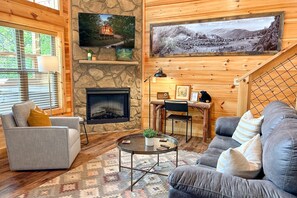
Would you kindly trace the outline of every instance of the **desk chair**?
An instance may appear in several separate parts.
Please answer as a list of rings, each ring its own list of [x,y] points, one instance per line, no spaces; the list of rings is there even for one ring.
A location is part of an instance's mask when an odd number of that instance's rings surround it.
[[[188,142],[192,137],[192,116],[188,115],[188,102],[186,101],[178,101],[168,100],[164,100],[165,114],[165,134],[166,132],[166,120],[171,119],[172,121],[172,133],[169,135],[172,135],[174,131],[174,120],[186,121],[186,142]],[[170,114],[167,118],[167,115],[166,115],[168,111],[180,112],[181,113],[186,113],[186,115],[174,114]],[[188,124],[189,120],[191,123],[191,135],[189,139],[188,138]]]

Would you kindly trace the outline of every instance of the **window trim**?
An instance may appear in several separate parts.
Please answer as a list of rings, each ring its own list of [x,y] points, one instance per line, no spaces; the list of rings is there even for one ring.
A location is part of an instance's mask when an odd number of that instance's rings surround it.
[[[44,10],[51,12],[55,14],[60,14],[61,6],[61,1],[62,1],[64,0],[59,0],[59,7],[58,9],[54,9],[50,7],[45,6],[37,3],[26,0],[13,0],[13,1],[23,4],[33,7]]]
[[[12,23],[11,23],[0,21],[0,26],[2,26],[18,29],[29,31],[30,31],[43,34],[47,34],[53,36],[58,37],[59,32],[50,31],[37,28],[25,26],[24,25],[20,25]]]

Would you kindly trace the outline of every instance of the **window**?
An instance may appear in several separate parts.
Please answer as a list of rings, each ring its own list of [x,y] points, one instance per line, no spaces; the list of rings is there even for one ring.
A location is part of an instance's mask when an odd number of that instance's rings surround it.
[[[48,55],[59,56],[59,52],[57,49],[56,45],[58,38],[54,36],[6,27],[0,25],[0,114],[10,112],[13,104],[24,101],[31,100],[35,102],[39,106],[44,109],[50,108],[50,103],[48,74],[38,72],[37,61],[37,56],[44,55]],[[50,73],[51,85],[51,89],[52,108],[59,108],[59,77],[57,72],[55,73]]]
[[[48,7],[58,10],[59,8],[59,0],[27,0],[41,5]]]

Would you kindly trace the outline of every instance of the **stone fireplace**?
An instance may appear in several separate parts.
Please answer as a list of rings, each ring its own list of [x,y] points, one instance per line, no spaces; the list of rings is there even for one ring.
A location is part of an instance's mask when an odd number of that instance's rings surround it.
[[[130,88],[86,88],[87,98],[87,104],[86,113],[87,123],[90,124],[115,123],[122,122],[126,122],[130,120]]]
[[[93,132],[99,133],[119,131],[127,131],[141,128],[141,98],[142,60],[142,0],[128,0],[114,1],[108,0],[104,1],[98,0],[76,0],[71,2],[71,23],[72,59],[73,89],[73,103],[74,115],[89,119],[88,124],[86,125],[88,133]],[[135,46],[133,50],[133,61],[140,64],[122,64],[116,60],[115,49],[111,48],[89,47],[79,47],[79,36],[78,13],[85,13],[108,14],[135,16]],[[130,107],[129,115],[124,113],[124,118],[120,118],[117,114],[122,114],[122,110],[119,110],[121,106],[111,108],[107,106],[102,109],[98,108],[95,112],[88,112],[87,88],[96,89],[103,89],[107,87],[117,89],[129,88],[130,94],[128,99]],[[113,64],[106,64],[90,62],[91,63],[81,63],[78,61],[87,59],[87,52],[90,48],[93,51],[98,61],[113,61]],[[112,110],[115,112],[108,112],[103,118],[99,116],[105,111],[111,111]],[[118,117],[117,121],[111,121],[108,117]],[[114,96],[110,96],[114,103],[118,102]],[[96,121],[90,117],[93,113],[93,117],[100,118]]]

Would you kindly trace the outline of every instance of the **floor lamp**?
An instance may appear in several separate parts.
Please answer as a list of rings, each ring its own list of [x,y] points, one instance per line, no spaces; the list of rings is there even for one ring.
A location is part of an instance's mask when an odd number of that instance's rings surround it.
[[[168,76],[164,73],[163,72],[161,67],[160,69],[158,69],[156,73],[153,75],[151,75],[144,80],[144,82],[150,81],[149,82],[149,128],[151,128],[151,104],[150,106],[151,100],[151,77],[166,77]]]
[[[37,59],[38,67],[38,71],[41,72],[47,72],[48,74],[48,84],[49,90],[50,108],[50,115],[52,115],[52,105],[51,88],[51,80],[50,75],[52,72],[54,73],[58,71],[58,64],[59,66],[58,57],[56,56],[38,56]]]

